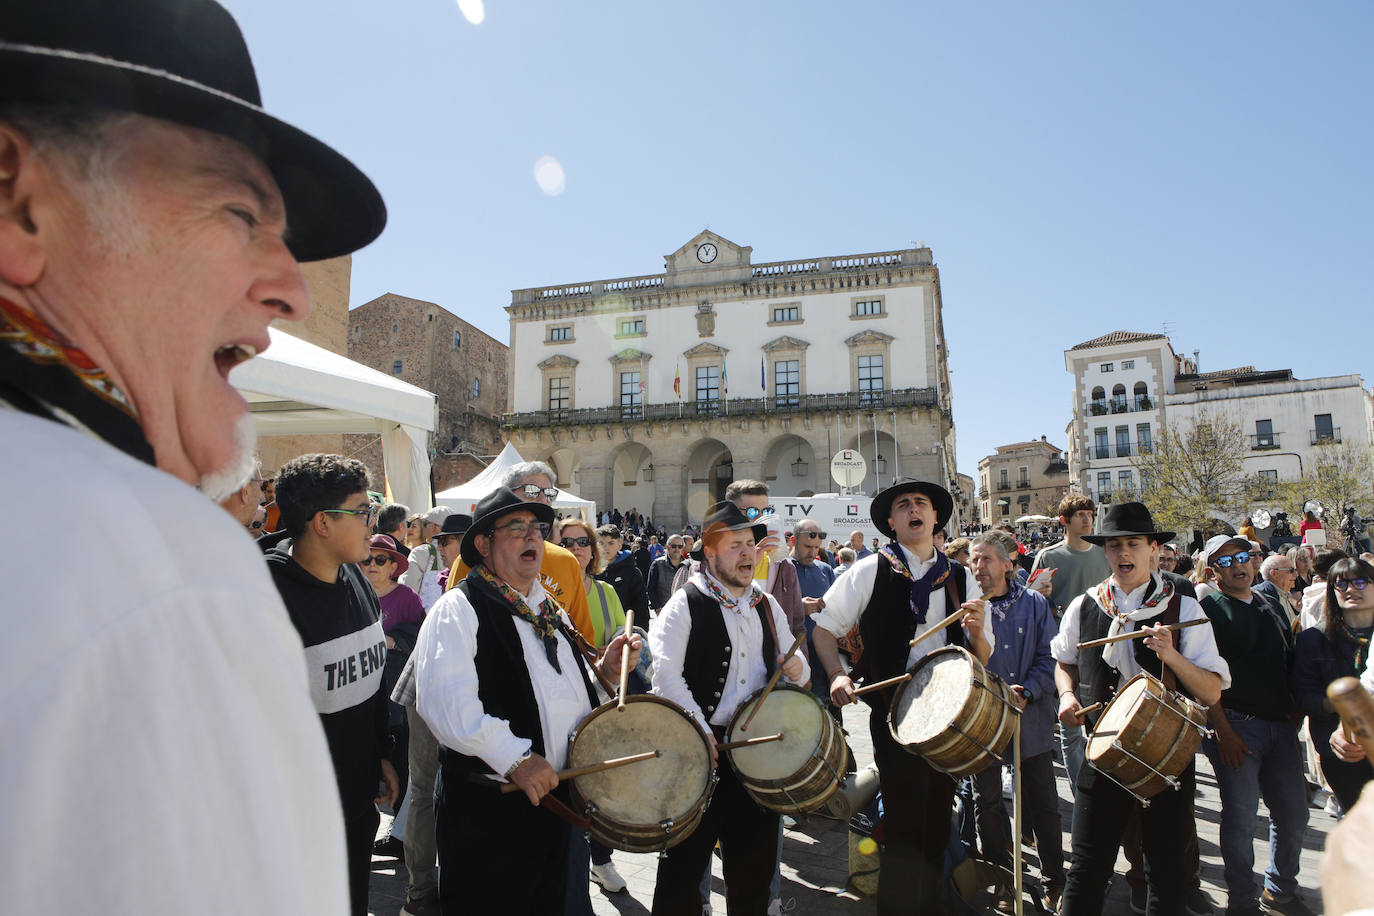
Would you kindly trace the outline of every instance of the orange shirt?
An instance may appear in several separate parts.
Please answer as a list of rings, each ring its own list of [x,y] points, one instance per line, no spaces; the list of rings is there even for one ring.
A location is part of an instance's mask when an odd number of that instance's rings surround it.
[[[594,634],[586,593],[583,586],[583,572],[575,556],[566,548],[546,541],[544,556],[540,571],[540,581],[546,591],[566,612],[575,628],[589,643],[593,644]],[[448,578],[448,588],[452,588],[464,579],[470,570],[460,557],[453,565]]]

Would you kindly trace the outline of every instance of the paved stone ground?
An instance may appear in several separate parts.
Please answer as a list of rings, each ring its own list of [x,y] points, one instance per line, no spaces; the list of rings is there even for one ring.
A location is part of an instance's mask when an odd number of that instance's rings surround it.
[[[846,888],[848,873],[848,824],[811,815],[785,834],[782,867],[782,896],[791,916],[867,916],[877,913],[874,900]],[[1209,761],[1200,754],[1197,759],[1198,781],[1197,820],[1202,861],[1202,886],[1223,914],[1226,901],[1218,840],[1220,801]],[[614,863],[628,884],[626,892],[609,896],[593,884],[591,898],[595,916],[647,916],[651,908],[658,856],[615,852]],[[1315,913],[1322,913],[1317,870],[1326,835],[1335,822],[1334,817],[1312,808],[1301,861],[1300,883],[1302,897]],[[396,916],[404,902],[405,864],[389,859],[374,859],[369,911],[377,916]],[[861,704],[845,709],[844,722],[851,746],[860,767],[872,761],[872,749],[867,726],[868,708]],[[1125,883],[1119,876],[1112,885],[1103,916],[1131,916]],[[1262,806],[1255,831],[1255,859],[1258,872],[1268,863],[1268,814]],[[1062,768],[1057,767],[1066,853],[1072,802]],[[719,859],[713,859],[712,908],[717,915],[726,913]],[[1034,852],[1026,852],[1030,874],[1036,874]],[[1118,876],[1126,870],[1125,858],[1118,858]],[[1028,901],[1024,909],[1027,915],[1036,912]],[[388,819],[383,816],[382,831],[388,830]]]

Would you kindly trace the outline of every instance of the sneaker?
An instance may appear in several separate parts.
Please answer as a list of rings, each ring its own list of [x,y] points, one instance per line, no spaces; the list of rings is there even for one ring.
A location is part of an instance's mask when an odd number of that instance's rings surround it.
[[[792,912],[796,907],[796,898],[788,898],[785,903],[781,898],[774,898],[770,903],[765,916],[784,916],[784,914]]]
[[[590,869],[590,878],[608,893],[618,893],[626,890],[626,883],[615,868],[613,862],[608,862],[602,865],[593,864]]]
[[[1262,893],[1260,899],[1260,909],[1266,913],[1276,913],[1282,916],[1315,916],[1314,912],[1306,905],[1298,895],[1294,894],[1282,896],[1276,895],[1265,889]]]
[[[1334,795],[1330,795],[1326,800],[1323,806],[1323,811],[1333,817],[1339,818],[1343,817],[1344,813],[1339,802]]]
[[[1331,793],[1325,789],[1320,787],[1313,788],[1309,782],[1308,787],[1308,798],[1309,806],[1320,809],[1324,807],[1331,796]]]
[[[789,830],[796,828],[798,821],[790,815],[783,814],[781,818],[784,829]]]
[[[1191,916],[1214,916],[1215,906],[1210,897],[1199,887],[1193,887],[1185,897],[1185,906],[1187,913]]]
[[[414,896],[407,895],[406,902],[400,912],[400,916],[441,916],[441,910],[437,890],[429,894]]]
[[[1042,901],[1043,908],[1050,914],[1058,914],[1060,911],[1060,906],[1064,889],[1062,885],[1047,884],[1044,888],[1044,893]]]
[[[375,841],[372,850],[372,855],[378,857],[400,859],[404,857],[404,845],[401,840],[393,836],[389,836]]]
[[[1133,913],[1140,914],[1145,914],[1147,909],[1148,893],[1146,885],[1143,884],[1139,885],[1130,885],[1129,892],[1129,905]]]

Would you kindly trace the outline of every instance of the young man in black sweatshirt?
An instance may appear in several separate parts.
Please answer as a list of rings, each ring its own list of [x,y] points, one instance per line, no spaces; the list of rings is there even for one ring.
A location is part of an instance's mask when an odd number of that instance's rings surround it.
[[[363,916],[367,911],[372,846],[380,819],[375,804],[394,804],[399,791],[397,772],[385,756],[389,748],[387,696],[383,676],[386,652],[378,599],[356,564],[369,556],[369,540],[377,509],[367,497],[368,472],[363,463],[336,455],[311,454],[294,459],[282,468],[277,478],[277,497],[283,527],[289,538],[267,551],[267,563],[287,611],[304,644],[310,693],[324,728],[335,771],[344,819],[352,914]]]

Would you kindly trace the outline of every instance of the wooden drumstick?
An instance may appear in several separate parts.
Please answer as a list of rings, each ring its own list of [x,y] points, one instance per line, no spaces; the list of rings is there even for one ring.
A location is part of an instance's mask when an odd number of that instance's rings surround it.
[[[625,633],[625,641],[622,646],[619,690],[618,701],[618,711],[623,712],[626,708],[627,693],[629,670],[629,660],[631,652],[630,643],[633,634],[634,611],[632,607],[626,613],[624,635]]]
[[[805,640],[805,630],[798,634],[791,647],[778,665],[740,728],[741,733],[746,731],[768,696],[775,687],[781,677],[783,667],[790,658],[794,655]]]
[[[779,733],[773,735],[724,743],[717,745],[717,751],[727,751],[766,743],[781,740],[785,737],[783,733]]]
[[[632,755],[608,760],[575,768],[560,771],[556,774],[560,781],[607,770],[655,758],[660,757],[662,752],[658,750],[654,750]],[[508,782],[501,785],[501,792],[507,794],[523,790],[517,784]]]
[[[1347,731],[1347,736],[1357,742],[1369,758],[1374,759],[1374,699],[1358,680],[1352,677],[1343,677],[1331,682],[1326,692]]]
[[[1141,629],[1127,633],[1088,641],[1077,644],[1077,649],[1081,650],[1085,648],[1101,646],[1113,643],[1145,637],[1149,635],[1145,630]],[[1211,625],[1211,619],[1204,617],[1184,622],[1165,625],[1166,629],[1173,630],[1178,630],[1201,625]]]
[[[961,619],[970,611],[966,608],[962,608],[957,611],[946,618],[918,635],[910,641],[909,645],[913,647],[934,633],[939,631]]]
[[[907,681],[911,679],[912,675],[908,673],[860,687],[852,691],[857,696],[898,684]]]
[[[1082,708],[1075,713],[1076,716],[1081,718],[1100,709],[1106,704],[1100,701],[1087,707]]]

